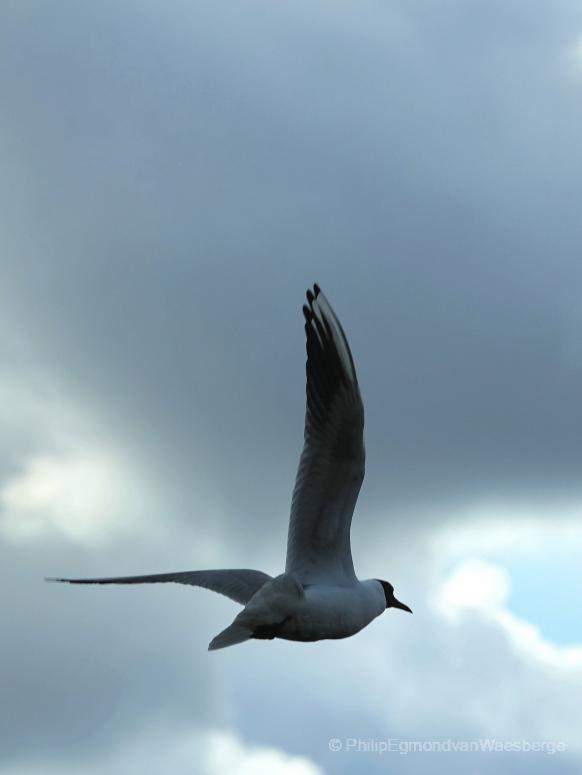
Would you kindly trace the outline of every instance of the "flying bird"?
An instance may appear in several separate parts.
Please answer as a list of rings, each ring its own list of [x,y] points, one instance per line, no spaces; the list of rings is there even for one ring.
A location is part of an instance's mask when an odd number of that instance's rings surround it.
[[[395,597],[393,585],[381,579],[358,580],[353,567],[350,538],[352,516],[365,473],[364,410],[352,355],[342,325],[316,283],[307,293],[307,305],[303,306],[306,337],[306,406],[304,442],[292,497],[285,572],[274,577],[260,571],[246,569],[202,570],[146,575],[97,578],[54,578],[46,580],[78,584],[133,584],[171,582],[202,587],[221,594],[244,606],[233,622],[210,642],[208,650],[216,650],[252,639],[282,639],[305,642],[348,637],[360,631],[387,609],[395,608],[412,613],[411,609]]]

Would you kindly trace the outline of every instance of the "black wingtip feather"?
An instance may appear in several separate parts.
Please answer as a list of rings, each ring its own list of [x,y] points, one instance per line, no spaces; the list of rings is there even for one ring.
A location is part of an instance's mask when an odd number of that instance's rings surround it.
[[[318,284],[316,283],[314,283],[314,287],[315,297],[316,297],[320,294],[321,290]]]

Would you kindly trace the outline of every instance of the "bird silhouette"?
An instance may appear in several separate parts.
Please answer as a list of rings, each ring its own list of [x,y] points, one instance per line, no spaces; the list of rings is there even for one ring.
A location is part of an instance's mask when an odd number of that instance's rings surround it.
[[[285,571],[275,578],[261,571],[246,569],[201,570],[145,575],[96,578],[51,578],[46,580],[76,584],[131,584],[173,582],[206,588],[226,596],[245,607],[232,622],[209,643],[209,650],[216,650],[251,639],[283,639],[297,641],[313,641],[344,638],[357,633],[387,609],[396,608],[412,613],[408,606],[395,598],[393,585],[381,579],[357,580],[351,554],[350,533],[352,517],[365,472],[364,410],[353,359],[342,325],[316,283],[307,293],[307,303],[304,307],[307,357],[306,368],[306,405],[304,441],[292,497]]]

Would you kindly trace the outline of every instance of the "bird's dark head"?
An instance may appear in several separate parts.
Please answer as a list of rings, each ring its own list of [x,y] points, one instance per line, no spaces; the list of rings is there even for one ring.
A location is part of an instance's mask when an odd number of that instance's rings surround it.
[[[387,581],[376,579],[381,585],[383,589],[386,601],[386,609],[391,608],[397,608],[412,613],[412,610],[406,605],[398,600],[394,595],[394,587]]]

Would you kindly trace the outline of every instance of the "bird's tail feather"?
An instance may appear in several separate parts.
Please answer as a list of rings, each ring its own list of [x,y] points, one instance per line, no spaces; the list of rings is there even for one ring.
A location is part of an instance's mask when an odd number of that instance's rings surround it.
[[[216,636],[210,643],[208,649],[210,651],[220,649],[246,641],[252,637],[252,630],[235,620],[235,621]]]

